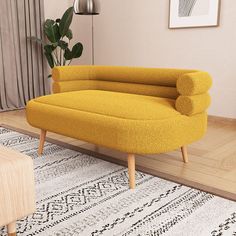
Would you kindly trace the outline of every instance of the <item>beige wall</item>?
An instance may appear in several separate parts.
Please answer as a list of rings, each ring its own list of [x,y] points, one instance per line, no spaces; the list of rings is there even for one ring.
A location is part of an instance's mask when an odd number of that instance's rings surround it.
[[[90,64],[91,62],[91,31],[92,33],[91,26],[91,17],[85,16],[80,16],[74,15],[73,21],[71,27],[74,35],[74,39],[72,40],[71,45],[74,45],[75,43],[80,41],[84,46],[84,51],[82,55],[79,59],[74,60],[73,64]],[[73,0],[44,0],[45,15],[45,19],[50,18],[54,19],[59,18],[61,17],[67,8],[73,5]]]
[[[236,118],[236,0],[222,0],[221,19],[221,25],[217,28],[209,28],[187,29],[169,30],[167,25],[168,19],[168,0],[131,0],[127,1],[109,0],[102,0],[101,5],[102,13],[95,18],[95,64],[101,64],[158,67],[194,68],[207,71],[213,76],[214,84],[211,93],[213,100],[209,113],[213,115]]]
[[[221,14],[221,27],[213,28],[182,29],[174,30],[168,30],[168,0],[131,0],[127,1],[109,0],[101,0],[101,7],[102,10],[100,15],[94,17],[95,37],[95,64],[122,65],[154,67],[193,68],[208,71],[213,76],[214,84],[211,93],[213,99],[209,113],[213,115],[236,118],[236,71],[235,67],[236,63],[236,1],[232,0],[222,1]],[[91,64],[91,17],[87,16],[75,16],[73,22],[72,28],[74,33],[74,41],[81,41],[84,45],[84,52],[82,57],[73,64]],[[45,0],[45,13],[46,17],[60,17],[66,8],[73,4],[73,0]]]
[[[45,12],[44,12],[46,20],[48,18],[53,18],[53,19],[61,16],[65,10],[68,6],[68,0],[44,0],[44,4]]]

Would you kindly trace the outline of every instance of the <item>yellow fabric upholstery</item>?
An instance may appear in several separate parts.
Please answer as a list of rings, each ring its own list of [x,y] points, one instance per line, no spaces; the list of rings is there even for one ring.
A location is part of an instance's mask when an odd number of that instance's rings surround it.
[[[210,94],[199,94],[201,95],[189,96],[179,96],[176,101],[176,108],[181,114],[190,116],[196,114],[204,112],[210,105],[211,99],[209,95]]]
[[[97,114],[110,116],[119,118],[128,119],[148,120],[157,119],[155,120],[170,118],[181,114],[174,109],[175,104],[175,100],[170,99],[147,96],[120,93],[116,92],[93,90],[86,90],[82,91],[78,91],[74,92],[62,93],[40,97],[33,101],[41,103],[60,107],[87,112],[92,112]]]
[[[54,93],[62,93],[71,91],[86,90],[93,89],[96,87],[93,84],[93,82],[89,80],[79,80],[75,81],[69,81],[55,82],[52,84],[52,88]]]
[[[52,77],[54,81],[65,81],[82,80],[86,80],[91,79],[91,78],[93,67],[89,66],[65,66],[67,67],[60,66],[62,67],[57,67],[53,68],[52,73]]]
[[[130,67],[107,66],[69,66],[65,67],[55,67],[52,73],[54,82],[53,85],[53,92],[57,93],[81,90],[89,89],[100,90],[105,90],[129,93],[145,95],[162,97],[176,99],[180,93],[177,92],[176,83],[177,79],[182,75],[186,73],[191,73],[195,71],[191,70],[169,69],[146,68]]]
[[[157,153],[169,151],[179,147],[184,144],[188,144],[200,138],[204,133],[206,129],[206,123],[207,117],[205,113],[200,114],[193,117],[188,117],[182,115],[174,109],[174,100],[129,94],[124,97],[122,93],[116,93],[101,91],[91,91],[86,91],[72,92],[53,95],[40,98],[30,101],[27,107],[27,119],[32,126],[36,127],[82,140],[121,151],[131,153]]]
[[[176,87],[176,80],[182,75],[188,73],[194,72],[194,70],[169,69],[145,68],[133,67],[107,66],[69,66],[65,67],[56,67],[53,69],[52,76],[54,81],[62,81],[85,80],[97,80],[118,82],[143,84],[150,85],[169,86]]]
[[[200,94],[205,93],[209,90],[212,85],[212,81],[210,76],[208,73],[204,72],[193,72],[195,73],[191,73],[183,74],[177,81],[177,88],[178,92],[182,95],[189,96],[196,95]]]
[[[86,80],[80,80],[76,81],[70,81],[54,82],[53,85],[53,89],[54,93],[59,93],[73,91],[84,90],[88,90],[90,89],[95,90],[116,91],[127,93],[146,95],[153,96],[158,96],[160,97],[176,99],[179,95],[176,88],[175,87],[159,86],[140,84],[125,83],[117,82],[106,81]]]
[[[35,127],[57,133],[128,153],[140,153],[144,154],[165,152],[175,149],[199,139],[204,135],[207,125],[207,118],[206,109],[209,104],[209,97],[206,93],[207,86],[198,85],[204,82],[204,78],[200,72],[191,70],[164,69],[146,68],[95,66],[70,66],[68,67],[56,67],[53,71],[53,78],[54,82],[53,87],[55,94],[34,99],[29,102],[27,106],[27,119],[30,124]],[[200,73],[200,80],[194,75],[185,78],[196,81],[190,94],[201,93],[200,95],[188,96],[180,96],[175,85],[178,84],[178,89],[182,94],[181,83],[177,82],[187,74],[195,74]]]

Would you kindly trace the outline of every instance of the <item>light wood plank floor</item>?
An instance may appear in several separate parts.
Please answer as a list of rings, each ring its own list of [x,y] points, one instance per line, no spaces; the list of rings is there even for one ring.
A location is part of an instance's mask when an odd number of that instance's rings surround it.
[[[188,147],[189,159],[189,163],[185,165],[182,161],[180,149],[175,151],[163,154],[143,156],[141,155],[137,156],[137,165],[151,173],[164,178],[170,176],[177,181],[180,179],[186,180],[186,184],[196,183],[196,188],[202,185],[206,186],[203,190],[211,192],[211,188],[228,192],[231,196],[230,198],[236,199],[236,121],[224,121],[212,118],[209,121],[207,134],[203,139],[193,144]],[[19,128],[39,134],[39,130],[32,127],[27,123],[24,110],[15,111],[0,113],[0,124],[4,124]],[[104,154],[108,155],[120,160],[126,160],[126,154],[100,147],[70,138],[51,133],[49,133],[48,137]]]

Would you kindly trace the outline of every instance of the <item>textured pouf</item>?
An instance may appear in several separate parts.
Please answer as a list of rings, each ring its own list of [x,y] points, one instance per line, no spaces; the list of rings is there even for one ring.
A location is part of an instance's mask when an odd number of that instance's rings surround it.
[[[31,158],[27,156],[7,148],[1,146],[0,149],[0,226],[7,226],[8,234],[12,236],[16,234],[16,221],[21,219],[26,216],[32,214],[35,210],[35,192],[34,181],[33,166],[33,162]]]

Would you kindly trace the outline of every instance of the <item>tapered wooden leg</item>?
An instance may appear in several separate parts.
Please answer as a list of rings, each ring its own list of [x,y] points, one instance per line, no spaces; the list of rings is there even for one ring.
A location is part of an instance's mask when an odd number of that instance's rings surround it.
[[[38,150],[38,154],[41,155],[43,151],[45,140],[47,131],[43,130],[41,130],[40,138],[39,149]]]
[[[135,181],[135,155],[133,154],[128,154],[128,167],[129,179],[129,183],[130,189],[135,189],[135,184],[136,186]]]
[[[8,236],[16,236],[16,222],[12,222],[14,223],[10,223],[8,226],[7,224],[7,228]]]
[[[184,163],[188,163],[188,157],[187,150],[187,146],[182,146],[181,149],[183,159]]]

